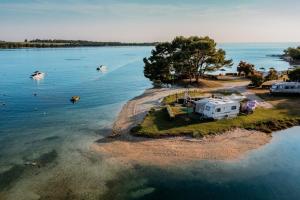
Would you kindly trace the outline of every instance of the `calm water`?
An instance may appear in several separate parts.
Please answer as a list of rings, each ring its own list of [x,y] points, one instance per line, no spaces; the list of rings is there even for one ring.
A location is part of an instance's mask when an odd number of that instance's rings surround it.
[[[149,56],[152,47],[106,47],[99,48],[43,49],[13,50],[0,50],[0,199],[97,199],[101,197],[105,199],[179,199],[190,198],[217,199],[238,197],[242,199],[299,199],[300,195],[300,136],[298,127],[276,134],[270,144],[258,150],[252,152],[243,160],[231,162],[205,162],[193,163],[189,166],[179,166],[163,169],[147,166],[118,166],[90,151],[89,147],[96,140],[107,134],[114,120],[124,103],[135,96],[140,94],[152,85],[143,76],[143,57]],[[288,69],[288,63],[266,55],[280,54],[283,49],[298,44],[223,44],[219,45],[226,50],[228,57],[232,58],[236,64],[241,60],[246,60],[260,67],[282,69]],[[29,74],[36,70],[46,72],[45,79],[38,82],[30,79]],[[102,64],[108,66],[108,70],[105,74],[97,72],[96,67]],[[81,100],[76,104],[71,104],[69,100],[72,95],[81,95]],[[39,159],[42,164],[40,168],[23,165]],[[227,71],[234,71],[235,67]]]

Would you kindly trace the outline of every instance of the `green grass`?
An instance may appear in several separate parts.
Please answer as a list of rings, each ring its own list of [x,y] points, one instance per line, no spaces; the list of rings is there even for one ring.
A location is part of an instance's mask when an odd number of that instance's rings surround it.
[[[199,137],[207,135],[216,134],[222,133],[233,128],[242,128],[261,131],[269,133],[275,130],[283,129],[300,123],[300,119],[299,116],[294,116],[290,115],[288,110],[273,108],[275,109],[264,109],[260,108],[255,111],[254,114],[242,116],[232,119],[227,119],[209,122],[205,122],[201,123],[199,119],[192,115],[188,118],[189,117],[185,117],[176,118],[173,120],[169,120],[166,110],[162,109],[148,114],[142,123],[136,131],[135,134],[141,136],[153,137],[172,136],[179,136],[186,135],[195,137]]]
[[[251,91],[273,105],[274,107],[271,109],[257,108],[252,115],[241,115],[235,118],[208,122],[201,122],[200,117],[192,112],[188,116],[186,107],[177,106],[171,106],[172,110],[175,115],[175,118],[171,120],[168,115],[166,109],[156,110],[148,113],[143,122],[132,130],[132,133],[139,136],[152,137],[175,136],[184,136],[182,135],[197,137],[214,134],[219,134],[234,128],[242,128],[250,130],[258,130],[267,133],[288,128],[296,125],[300,125],[300,97],[284,96],[271,96],[267,90],[253,90]],[[175,94],[164,98],[164,103],[168,104],[174,102],[176,98]],[[228,95],[232,94],[232,91],[226,91],[223,90],[219,91],[214,91],[209,94],[220,93],[218,94]],[[191,96],[200,96],[206,94],[195,90],[190,93]],[[184,95],[184,93],[182,93],[177,96]]]

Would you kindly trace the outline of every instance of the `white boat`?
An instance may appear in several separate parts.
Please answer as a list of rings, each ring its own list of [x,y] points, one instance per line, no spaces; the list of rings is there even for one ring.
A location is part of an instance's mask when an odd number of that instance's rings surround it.
[[[108,69],[107,66],[102,65],[98,67],[97,70],[103,72],[107,72]]]
[[[35,71],[31,76],[32,79],[36,80],[40,80],[44,78],[45,74],[45,73],[39,71]]]

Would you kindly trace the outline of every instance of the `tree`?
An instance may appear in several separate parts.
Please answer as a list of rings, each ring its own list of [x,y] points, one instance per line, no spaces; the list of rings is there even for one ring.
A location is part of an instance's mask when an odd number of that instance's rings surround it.
[[[152,55],[148,58],[144,58],[144,65],[145,63],[144,70],[144,76],[154,82],[160,81],[162,83],[169,83],[172,79],[172,77],[170,73],[170,69],[172,66],[172,62],[171,57],[173,53],[172,51],[171,44],[169,43],[161,43],[156,46],[154,50],[152,50]]]
[[[297,68],[293,70],[288,73],[288,76],[291,81],[300,82],[300,67]]]
[[[184,77],[189,77],[190,83],[195,76],[197,83],[199,78],[206,73],[216,71],[224,67],[228,67],[232,66],[232,60],[226,60],[225,55],[225,51],[217,48],[217,45],[214,40],[208,37],[199,37],[195,36],[186,38],[186,37],[181,36],[176,38],[170,43],[162,43],[157,45],[149,58],[144,58],[145,68],[144,72],[146,77],[152,81],[158,78],[163,82],[169,81],[170,68],[174,68],[177,78],[180,79]],[[161,72],[162,70],[164,75],[156,74]]]
[[[250,77],[250,78],[252,85],[254,85],[256,87],[260,87],[262,84],[264,80],[263,75],[260,73],[257,72],[253,73]]]
[[[173,40],[172,45],[176,49],[175,53],[175,57],[179,58],[176,63],[182,63],[189,69],[184,71],[188,71],[191,75],[196,77],[196,82],[198,82],[199,77],[203,76],[207,72],[211,72],[216,71],[224,67],[228,67],[232,66],[232,60],[226,60],[225,56],[226,54],[224,50],[216,48],[218,47],[214,40],[208,37],[201,37],[193,36],[188,38],[182,37],[177,37]]]
[[[291,47],[289,48],[285,50],[284,49],[285,54],[289,56],[293,59],[296,60],[300,60],[300,47],[295,48],[291,48]]]
[[[265,81],[276,80],[280,77],[279,76],[276,70],[273,68],[271,69],[270,67],[270,69],[266,77],[265,76]]]
[[[252,75],[255,71],[255,66],[252,64],[242,61],[241,60],[237,68],[237,70],[238,74],[241,75],[241,73],[244,73],[246,77],[248,77]]]

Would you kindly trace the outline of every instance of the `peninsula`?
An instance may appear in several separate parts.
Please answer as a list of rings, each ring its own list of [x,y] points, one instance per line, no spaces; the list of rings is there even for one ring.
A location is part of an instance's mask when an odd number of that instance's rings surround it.
[[[178,37],[170,44],[165,43],[157,45],[150,58],[144,58],[145,66],[144,75],[153,81],[154,88],[146,90],[144,94],[133,99],[125,104],[113,127],[113,133],[110,137],[97,141],[102,144],[95,143],[92,148],[96,151],[124,161],[146,162],[152,164],[170,164],[187,161],[206,159],[228,160],[241,157],[245,153],[269,142],[272,136],[272,132],[300,124],[300,109],[298,96],[274,96],[269,94],[269,90],[263,84],[271,81],[281,81],[286,77],[286,73],[279,73],[272,68],[264,77],[262,72],[256,70],[254,65],[246,62],[240,62],[236,73],[213,75],[206,74],[207,71],[216,71],[232,65],[231,60],[226,60],[224,51],[216,48],[214,41],[208,37],[200,38],[193,37],[189,38]],[[209,121],[201,121],[199,116],[190,112],[188,104],[184,107],[178,102],[183,98],[198,99],[218,95],[228,96],[232,94],[238,94],[246,99],[257,103],[257,107],[253,113],[241,114],[235,118]],[[291,79],[299,80],[299,69],[295,69],[294,72],[289,73]],[[164,87],[162,86],[177,82],[173,87]],[[186,63],[183,71],[181,63]],[[189,66],[187,60],[192,61]],[[179,47],[184,49],[179,51]],[[176,49],[175,53],[172,48]]]

